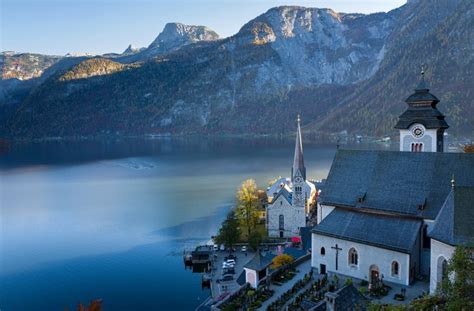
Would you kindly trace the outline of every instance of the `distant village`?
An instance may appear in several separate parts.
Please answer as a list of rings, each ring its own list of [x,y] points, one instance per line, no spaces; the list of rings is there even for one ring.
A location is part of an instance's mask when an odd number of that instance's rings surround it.
[[[326,180],[314,181],[307,176],[304,159],[301,117],[297,116],[294,156],[289,177],[281,177],[271,182],[265,190],[258,190],[254,180],[245,181],[239,190],[236,208],[228,215],[218,233],[209,243],[184,254],[185,265],[196,271],[202,272],[202,285],[210,288],[211,296],[199,306],[197,310],[416,310],[474,310],[474,146],[455,152],[445,145],[446,131],[449,127],[444,115],[436,108],[440,100],[429,91],[422,72],[419,84],[406,100],[407,107],[394,126],[399,132],[399,151],[353,150],[338,148]]]

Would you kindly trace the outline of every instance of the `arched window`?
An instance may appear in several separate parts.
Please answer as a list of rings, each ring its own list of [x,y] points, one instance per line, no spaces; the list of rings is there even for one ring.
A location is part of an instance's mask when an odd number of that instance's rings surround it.
[[[323,247],[321,247],[320,254],[324,256],[325,254],[325,248]]]
[[[284,215],[279,215],[279,230],[284,230]]]
[[[394,277],[398,277],[399,275],[399,263],[397,261],[393,261],[391,265],[391,275]]]
[[[447,267],[448,263],[446,259],[443,259],[441,267],[442,276],[442,280],[445,280],[448,274],[447,269]]]
[[[357,266],[358,264],[358,255],[357,251],[353,248],[352,247],[349,251],[348,256],[349,254],[349,265],[353,265]]]

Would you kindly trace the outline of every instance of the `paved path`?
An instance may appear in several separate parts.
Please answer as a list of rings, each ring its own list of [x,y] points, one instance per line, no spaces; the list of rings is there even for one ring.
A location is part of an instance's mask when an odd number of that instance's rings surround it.
[[[304,275],[311,271],[311,260],[309,259],[296,267],[297,273],[291,280],[285,283],[281,286],[277,286],[271,283],[270,288],[275,291],[272,297],[263,303],[261,307],[257,310],[266,310],[268,306],[278,299],[281,295],[293,287],[296,282],[304,278]]]

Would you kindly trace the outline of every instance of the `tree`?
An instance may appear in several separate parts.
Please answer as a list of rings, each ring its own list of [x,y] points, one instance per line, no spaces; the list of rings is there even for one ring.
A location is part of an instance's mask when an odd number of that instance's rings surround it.
[[[241,225],[241,228],[246,228],[247,238],[249,238],[251,233],[255,228],[258,223],[258,210],[257,210],[259,201],[258,196],[257,186],[255,180],[249,179],[243,182],[238,192],[237,197],[238,205],[236,211],[236,215]]]
[[[262,235],[257,231],[253,231],[248,237],[249,246],[255,251],[257,251],[259,246],[262,241]]]
[[[474,153],[474,143],[472,144],[466,144],[464,147],[464,152],[467,153]]]
[[[457,246],[453,255],[448,264],[447,269],[447,276],[443,279],[439,293],[440,295],[445,297],[446,301],[446,309],[451,310],[474,310],[474,260],[471,254],[472,250],[462,246]]]
[[[274,270],[289,264],[293,262],[294,260],[295,259],[291,256],[287,254],[281,254],[273,258],[271,266],[272,270],[273,268]]]
[[[413,300],[410,304],[410,309],[419,310],[426,310],[428,311],[437,309],[442,310],[474,310],[474,261],[471,255],[472,249],[461,246],[457,246],[452,257],[448,263],[445,276],[435,295],[426,295],[418,299]]]
[[[214,237],[214,242],[217,244],[222,244],[228,247],[232,247],[240,238],[241,233],[240,231],[239,224],[235,216],[235,213],[232,209],[228,214],[221,227],[217,236]]]

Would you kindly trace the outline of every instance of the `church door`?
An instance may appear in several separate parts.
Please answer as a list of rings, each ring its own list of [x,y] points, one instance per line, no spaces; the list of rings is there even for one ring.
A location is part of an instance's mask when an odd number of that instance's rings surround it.
[[[377,282],[379,279],[379,270],[377,266],[375,265],[371,265],[370,268],[370,282],[373,283]]]
[[[326,274],[326,265],[322,264],[320,264],[320,274]]]

